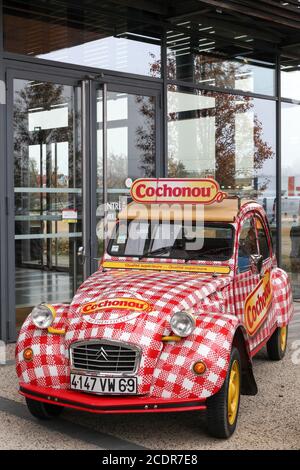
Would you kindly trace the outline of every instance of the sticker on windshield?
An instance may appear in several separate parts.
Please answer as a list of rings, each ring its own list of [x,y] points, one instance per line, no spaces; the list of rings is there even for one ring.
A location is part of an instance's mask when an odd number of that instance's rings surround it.
[[[111,250],[111,252],[115,253],[119,251],[119,246],[117,245],[112,245]]]
[[[119,234],[118,238],[117,239],[117,243],[121,244],[126,242],[127,238],[126,234]]]

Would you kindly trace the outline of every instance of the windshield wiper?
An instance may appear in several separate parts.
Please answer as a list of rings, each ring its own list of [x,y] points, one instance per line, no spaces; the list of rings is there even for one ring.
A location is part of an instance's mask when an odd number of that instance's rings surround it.
[[[154,255],[166,252],[166,251],[170,251],[173,247],[173,246],[174,245],[170,246],[161,247],[157,249],[152,251],[152,250],[149,251],[144,253],[138,257],[139,260],[150,255]]]

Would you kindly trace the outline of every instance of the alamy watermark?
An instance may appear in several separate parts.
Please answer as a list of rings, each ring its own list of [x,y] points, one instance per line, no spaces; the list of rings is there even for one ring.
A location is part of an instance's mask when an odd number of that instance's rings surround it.
[[[97,215],[100,219],[96,228],[98,240],[104,240],[107,242],[113,235],[115,228],[115,224],[118,220],[118,241],[125,244],[129,237],[131,241],[140,241],[148,238],[150,232],[152,240],[159,240],[163,242],[174,240],[179,240],[184,238],[186,243],[185,248],[189,250],[199,250],[203,247],[204,241],[204,209],[203,205],[196,205],[192,210],[190,205],[186,204],[139,204],[132,207],[127,205],[127,198],[120,198],[119,202],[112,203],[98,206]],[[159,228],[157,222],[160,221]],[[130,224],[133,220],[135,223]],[[122,214],[119,220],[120,213]]]

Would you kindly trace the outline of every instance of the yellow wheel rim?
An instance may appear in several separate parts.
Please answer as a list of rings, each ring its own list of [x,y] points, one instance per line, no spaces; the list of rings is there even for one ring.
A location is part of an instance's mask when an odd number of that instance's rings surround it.
[[[229,380],[228,393],[228,399],[227,397],[228,405],[228,421],[230,425],[234,424],[236,419],[238,410],[240,393],[240,372],[238,360],[234,360],[231,367]]]
[[[287,327],[285,326],[280,328],[280,347],[282,352],[284,352],[286,348],[287,340]]]

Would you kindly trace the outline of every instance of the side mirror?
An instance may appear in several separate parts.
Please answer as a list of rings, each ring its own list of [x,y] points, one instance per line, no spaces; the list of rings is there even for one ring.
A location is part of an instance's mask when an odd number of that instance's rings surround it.
[[[86,259],[91,259],[97,261],[99,261],[103,258],[92,258],[86,255],[83,246],[81,246],[78,248],[77,255],[79,263],[79,264],[83,265]]]
[[[263,259],[262,255],[257,254],[253,254],[251,255],[250,255],[252,266],[254,266],[258,274],[261,275],[262,271],[263,263]]]

